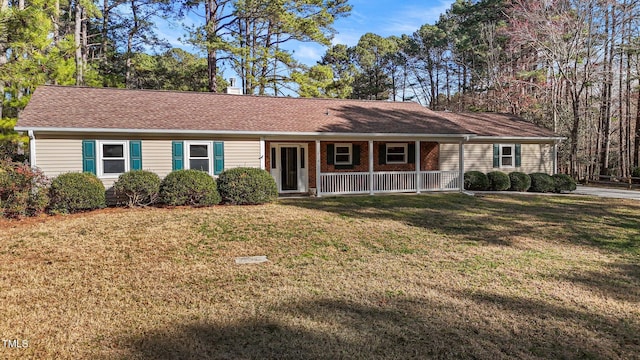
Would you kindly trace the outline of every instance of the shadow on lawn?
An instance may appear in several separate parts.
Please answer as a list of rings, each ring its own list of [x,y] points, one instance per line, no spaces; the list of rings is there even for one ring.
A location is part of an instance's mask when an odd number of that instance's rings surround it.
[[[542,236],[550,240],[559,241],[567,241],[573,244],[587,245],[628,254],[640,255],[640,216],[640,203],[609,204],[602,200],[578,197],[518,196],[509,197],[495,196],[473,197],[460,194],[430,194],[421,196],[358,196],[312,199],[294,199],[280,200],[283,204],[335,213],[345,217],[395,220],[441,233],[460,236],[463,240],[507,246],[512,244],[514,237],[525,236],[534,238]],[[632,213],[620,209],[636,209]]]
[[[556,358],[606,358],[637,354],[640,349],[637,323],[631,323],[624,327],[616,319],[530,301],[491,294],[452,294],[463,302],[409,298],[386,299],[375,306],[336,300],[322,300],[285,304],[257,318],[243,319],[226,324],[214,323],[185,324],[173,329],[151,332],[138,337],[123,339],[129,344],[127,358],[162,359],[338,359],[465,358],[522,358],[533,357]],[[583,328],[588,328],[591,336],[584,336]],[[487,312],[502,312],[498,317]]]

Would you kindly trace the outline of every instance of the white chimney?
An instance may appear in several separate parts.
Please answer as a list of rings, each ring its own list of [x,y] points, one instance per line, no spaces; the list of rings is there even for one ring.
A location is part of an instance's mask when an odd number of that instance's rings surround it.
[[[243,95],[242,94],[242,89],[237,87],[236,86],[236,78],[234,77],[230,78],[229,79],[229,85],[226,89],[226,93],[229,94]]]

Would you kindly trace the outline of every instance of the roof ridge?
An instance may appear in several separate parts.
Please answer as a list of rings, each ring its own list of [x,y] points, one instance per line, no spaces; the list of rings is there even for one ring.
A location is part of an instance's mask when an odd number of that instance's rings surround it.
[[[134,89],[110,87],[95,87],[83,85],[67,85],[43,84],[38,87],[51,87],[67,89],[81,89],[96,90],[117,91],[140,92],[175,93],[173,94],[192,94],[218,96],[240,97],[266,99],[276,99],[280,100],[285,99],[298,100],[327,101],[350,102],[404,104],[415,104],[428,110],[430,109],[414,101],[401,101],[379,100],[357,99],[325,98],[300,97],[282,96],[266,95],[244,94],[236,94],[218,93],[199,91],[173,90],[157,89]]]

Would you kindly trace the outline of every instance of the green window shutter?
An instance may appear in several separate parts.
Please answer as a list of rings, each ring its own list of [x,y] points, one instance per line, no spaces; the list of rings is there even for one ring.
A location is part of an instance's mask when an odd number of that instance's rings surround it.
[[[360,165],[361,150],[361,146],[359,145],[354,144],[352,148],[353,154],[353,162],[352,160],[353,165]]]
[[[413,164],[416,162],[416,152],[415,143],[409,143],[408,146],[408,155],[407,153],[408,159],[408,163]]]
[[[521,167],[521,144],[515,144],[515,166],[517,167]]]
[[[141,170],[142,168],[141,142],[140,140],[129,140],[130,152],[130,170]]]
[[[217,175],[224,171],[224,142],[220,141],[215,141],[213,142],[214,150],[214,175]]]
[[[499,144],[493,144],[493,168],[499,168],[500,166],[500,148]]]
[[[83,172],[90,172],[96,174],[96,140],[83,140],[82,143]]]
[[[183,148],[184,146],[182,141],[173,141],[172,144],[172,171],[181,170],[184,168],[184,156],[183,154],[184,150]]]
[[[333,144],[328,144],[327,147],[327,164],[329,165],[333,165],[334,163],[335,145]]]
[[[386,144],[379,144],[378,153],[379,151],[379,164],[386,164]]]

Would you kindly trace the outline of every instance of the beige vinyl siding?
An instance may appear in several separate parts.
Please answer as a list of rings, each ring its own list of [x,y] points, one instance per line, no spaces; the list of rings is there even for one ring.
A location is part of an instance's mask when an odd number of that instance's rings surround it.
[[[227,169],[238,167],[251,167],[260,168],[261,161],[260,156],[260,141],[224,141],[224,167]]]
[[[496,170],[501,170],[506,172],[517,171],[528,173],[538,172],[553,173],[552,145],[548,144],[521,144],[521,166],[508,168],[493,168],[493,144],[487,143],[464,144],[465,158],[465,171],[475,170],[480,171],[485,173]],[[459,144],[454,144],[440,143],[440,170],[457,170],[459,162],[458,153]]]
[[[162,178],[163,178],[172,171],[172,141],[164,140],[143,140],[141,144],[142,146],[142,168],[155,173]]]
[[[54,177],[66,172],[82,172],[83,168],[82,157],[82,140],[74,139],[36,139],[36,154],[35,165],[41,169],[48,177]]]

